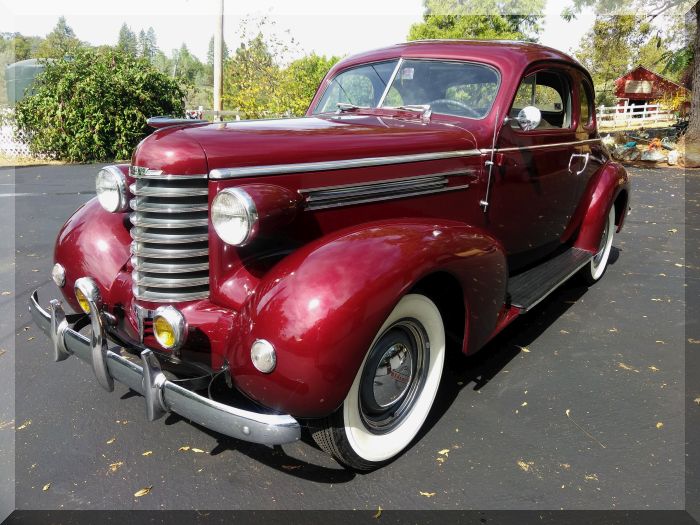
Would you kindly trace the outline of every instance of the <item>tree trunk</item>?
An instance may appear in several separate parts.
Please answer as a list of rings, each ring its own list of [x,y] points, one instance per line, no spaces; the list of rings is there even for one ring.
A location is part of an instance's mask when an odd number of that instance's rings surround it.
[[[690,119],[689,126],[685,138],[686,155],[685,156],[685,166],[690,167],[700,167],[700,1],[695,4],[696,23],[697,22],[694,38],[694,63],[692,77],[691,106]]]

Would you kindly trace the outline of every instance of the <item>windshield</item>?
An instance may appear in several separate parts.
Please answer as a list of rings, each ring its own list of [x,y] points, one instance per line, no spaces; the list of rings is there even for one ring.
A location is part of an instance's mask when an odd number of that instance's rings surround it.
[[[499,86],[499,75],[493,68],[480,64],[451,61],[423,60],[403,60],[381,107],[392,107],[429,105],[432,112],[480,119],[486,116],[491,108]]]
[[[359,107],[377,107],[395,69],[398,62],[397,58],[396,60],[367,64],[344,71],[333,78],[315,109],[313,113],[322,113],[338,110],[338,104]]]
[[[432,59],[403,59],[362,65],[345,71],[333,78],[313,112],[315,114],[355,108],[403,108],[416,110],[428,108],[434,113],[479,119],[485,117],[490,111],[500,84],[500,76],[495,69],[484,64]]]

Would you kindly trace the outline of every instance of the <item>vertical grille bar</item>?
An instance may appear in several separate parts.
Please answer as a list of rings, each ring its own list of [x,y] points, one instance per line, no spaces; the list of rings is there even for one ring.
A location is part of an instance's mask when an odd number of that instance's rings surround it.
[[[177,302],[206,298],[209,294],[208,209],[208,194],[207,175],[168,175],[156,170],[131,166],[130,173],[137,181],[129,187],[133,198],[130,203],[133,212],[130,216],[132,241],[131,248],[133,270],[134,294],[136,298],[156,302]]]

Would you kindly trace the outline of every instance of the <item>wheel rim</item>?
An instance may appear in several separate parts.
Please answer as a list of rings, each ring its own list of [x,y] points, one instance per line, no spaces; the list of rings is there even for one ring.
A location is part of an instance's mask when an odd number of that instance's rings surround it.
[[[362,422],[369,431],[375,434],[384,434],[392,431],[409,415],[424,385],[428,370],[426,364],[429,360],[429,340],[425,329],[418,320],[405,318],[395,322],[385,330],[371,349],[364,367],[360,384],[359,409]]]

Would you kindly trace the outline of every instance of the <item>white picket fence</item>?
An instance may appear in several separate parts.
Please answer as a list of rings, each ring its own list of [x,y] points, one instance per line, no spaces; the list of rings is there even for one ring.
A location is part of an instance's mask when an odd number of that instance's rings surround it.
[[[645,105],[603,106],[597,107],[596,117],[599,128],[612,129],[626,129],[642,127],[651,127],[667,125],[672,125],[676,120],[676,116],[674,112],[658,104],[643,104]]]
[[[8,108],[0,108],[0,156],[11,158],[18,157],[26,157],[30,156],[29,148],[25,140],[22,139],[21,133],[17,133],[12,121],[12,110]]]

